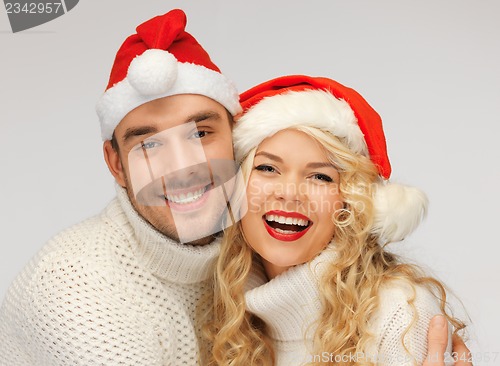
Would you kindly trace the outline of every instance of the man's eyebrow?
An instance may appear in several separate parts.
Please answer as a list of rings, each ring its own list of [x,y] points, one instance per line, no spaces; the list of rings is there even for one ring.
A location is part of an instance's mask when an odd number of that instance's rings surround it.
[[[270,159],[280,163],[283,163],[283,159],[278,156],[264,151],[261,151],[257,153],[256,152],[255,156],[264,156]]]
[[[124,135],[123,139],[125,142],[129,139],[136,136],[141,136],[153,133],[161,132],[154,126],[142,126],[140,127],[132,127],[127,129]],[[201,111],[203,112],[198,112],[191,115],[186,118],[184,123],[196,122],[195,123],[210,119],[216,120],[221,118],[221,115],[219,113],[212,111]]]
[[[156,127],[152,126],[143,126],[141,127],[132,127],[127,129],[124,135],[123,140],[124,141],[126,141],[131,138],[137,136],[141,136],[153,133],[157,133],[158,129]]]
[[[194,114],[193,114],[186,118],[185,123],[194,122],[196,123],[199,122],[210,119],[215,119],[213,120],[221,119],[221,115],[218,113],[214,111],[201,111],[203,112],[198,112]]]

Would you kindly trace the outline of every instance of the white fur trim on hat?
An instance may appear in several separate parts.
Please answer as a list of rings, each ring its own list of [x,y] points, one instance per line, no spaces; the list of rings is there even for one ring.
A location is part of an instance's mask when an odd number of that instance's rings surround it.
[[[416,188],[392,183],[378,184],[374,197],[374,206],[375,214],[374,223],[371,232],[377,236],[388,242],[400,241],[412,232],[416,228],[427,213],[428,201],[427,196],[423,192]]]
[[[159,56],[156,52],[152,57],[147,57],[144,63],[140,62],[138,66],[134,66],[132,61],[129,71],[130,75],[107,90],[99,100],[97,104],[96,109],[101,125],[101,133],[103,141],[111,139],[114,129],[129,112],[141,105],[153,100],[169,96],[183,94],[196,94],[206,96],[216,101],[222,105],[233,115],[238,114],[241,110],[238,93],[233,83],[222,74],[200,65],[177,62],[177,71],[175,80],[169,72],[162,71],[172,65],[168,57]],[[164,85],[156,86],[157,82],[171,84],[169,88],[165,88]],[[144,82],[140,79],[144,75]]]
[[[237,121],[233,134],[236,160],[241,161],[250,150],[258,145],[266,138],[284,129],[299,126],[315,127],[330,132],[341,139],[354,153],[362,154],[368,156],[367,148],[364,136],[359,127],[355,115],[348,103],[342,99],[335,98],[331,93],[321,90],[307,90],[303,91],[292,91],[262,99],[261,101],[252,107]]]

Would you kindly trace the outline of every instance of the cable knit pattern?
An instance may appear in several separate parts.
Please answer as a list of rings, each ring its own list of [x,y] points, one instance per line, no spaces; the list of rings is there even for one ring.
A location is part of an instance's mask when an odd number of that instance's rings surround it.
[[[78,365],[127,365],[134,366],[177,365],[199,365],[199,342],[201,322],[197,317],[207,308],[199,300],[211,292],[210,279],[219,250],[219,241],[205,246],[192,246],[177,243],[156,231],[133,209],[124,190],[117,186],[117,196],[99,216],[87,220],[59,234],[45,245],[37,256],[29,263],[11,286],[0,310],[0,366],[33,365],[41,366]]]
[[[294,366],[303,365],[313,360],[326,362],[334,357],[329,352],[314,354],[313,347],[313,340],[315,325],[320,316],[321,308],[319,297],[318,279],[323,272],[326,264],[336,259],[332,250],[325,250],[309,263],[292,267],[267,283],[260,271],[253,271],[247,285],[248,290],[245,295],[247,309],[258,316],[268,324],[271,338],[274,342],[277,359],[276,366]],[[414,294],[412,289],[404,283],[393,282],[383,286],[379,292],[380,304],[379,308],[372,318],[368,319],[369,329],[375,336],[366,351],[365,356],[375,360],[377,365],[392,366],[421,365],[427,353],[427,335],[430,319],[440,311],[437,299],[425,287],[416,287],[414,303],[418,317],[416,322],[405,337],[405,345],[410,353],[406,352],[402,343],[403,335],[407,327],[412,322],[414,312],[408,301]],[[451,342],[447,349],[451,352]]]

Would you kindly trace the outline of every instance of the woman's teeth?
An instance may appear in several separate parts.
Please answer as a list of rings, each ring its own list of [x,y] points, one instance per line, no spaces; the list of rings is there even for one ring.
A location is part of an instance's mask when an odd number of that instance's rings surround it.
[[[167,200],[176,204],[188,204],[196,201],[201,198],[206,191],[208,187],[202,187],[196,191],[185,193],[187,194],[172,195],[168,195],[166,196]]]
[[[309,221],[301,219],[294,218],[275,215],[265,215],[265,220],[269,222],[276,222],[282,224],[294,225],[303,226],[307,226],[309,225]]]
[[[279,228],[272,228],[276,231],[283,234],[295,234],[296,232],[297,231],[289,230],[283,230]]]

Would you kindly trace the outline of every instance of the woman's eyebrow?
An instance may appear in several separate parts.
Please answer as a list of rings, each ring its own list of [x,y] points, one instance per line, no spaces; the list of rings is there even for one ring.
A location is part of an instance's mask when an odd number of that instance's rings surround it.
[[[283,159],[278,156],[264,151],[261,151],[257,153],[256,152],[255,156],[264,156],[270,159],[280,163],[283,163]]]
[[[329,162],[311,162],[306,165],[306,167],[311,168],[321,168],[325,167],[328,168],[332,168],[337,169],[335,165]]]

